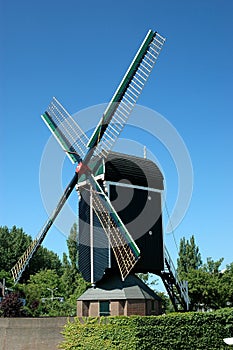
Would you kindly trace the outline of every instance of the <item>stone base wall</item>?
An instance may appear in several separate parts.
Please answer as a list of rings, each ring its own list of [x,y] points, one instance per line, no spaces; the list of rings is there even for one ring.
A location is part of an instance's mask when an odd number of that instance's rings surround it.
[[[65,324],[67,323],[68,317],[50,317],[46,318],[0,318],[0,349],[3,350],[58,350],[58,344],[62,342],[63,338],[61,332]]]

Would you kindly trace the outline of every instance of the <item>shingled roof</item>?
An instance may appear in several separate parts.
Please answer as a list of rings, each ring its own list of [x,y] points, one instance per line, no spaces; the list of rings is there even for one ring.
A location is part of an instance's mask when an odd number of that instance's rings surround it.
[[[124,282],[121,280],[120,276],[115,275],[110,278],[101,280],[95,287],[91,287],[77,299],[83,301],[118,300],[130,300],[134,299],[141,300],[162,300],[159,296],[136,276],[134,275],[129,275]]]

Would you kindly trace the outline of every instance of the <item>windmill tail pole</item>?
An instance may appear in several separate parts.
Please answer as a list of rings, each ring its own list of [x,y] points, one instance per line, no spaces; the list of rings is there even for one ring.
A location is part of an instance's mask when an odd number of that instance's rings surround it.
[[[11,270],[11,271],[15,284],[17,284],[30,260],[42,243],[47,233],[51,227],[55,220],[71,193],[77,183],[78,179],[78,174],[76,171],[75,174],[70,182],[66,188],[57,206],[40,231],[37,236],[30,245],[15,265]]]

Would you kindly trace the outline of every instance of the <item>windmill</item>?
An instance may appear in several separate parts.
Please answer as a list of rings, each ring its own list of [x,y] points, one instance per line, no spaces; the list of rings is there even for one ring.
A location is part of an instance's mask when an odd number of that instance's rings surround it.
[[[73,164],[77,163],[75,174],[65,189],[63,194],[54,210],[34,240],[11,270],[15,284],[19,281],[30,260],[39,247],[74,188],[78,186],[83,196],[88,193],[86,200],[90,209],[90,222],[97,220],[107,240],[113,254],[116,266],[123,281],[136,266],[140,266],[140,250],[137,243],[114,207],[104,188],[95,176],[102,165],[106,163],[114,145],[125,125],[143,89],[156,62],[165,41],[163,37],[156,32],[149,30],[127,71],[102,116],[91,137],[87,136],[57,99],[53,98],[42,118],[45,123],[57,140]],[[164,260],[166,269],[162,265],[157,273],[160,274],[171,298],[177,298],[174,287],[181,297],[181,304],[185,299],[186,289],[181,286],[173,269],[169,257],[165,250]],[[91,256],[89,269],[90,275],[87,279],[94,283],[96,279],[94,268],[94,251],[93,247],[89,252]],[[90,225],[90,240],[93,240],[93,225]],[[79,185],[85,178],[85,187]],[[105,258],[110,258],[109,254],[104,254]],[[186,299],[184,309],[188,308]],[[92,247],[94,242],[89,242]],[[85,256],[85,251],[81,254]]]
[[[164,243],[163,232],[162,197],[164,188],[163,183],[163,175],[157,165],[151,160],[117,152],[110,152],[93,174],[114,206],[114,209],[123,222],[140,251],[140,258],[131,269],[129,278],[126,279],[125,284],[119,282],[119,267],[114,250],[108,239],[108,233],[115,230],[107,219],[104,227],[100,225],[98,217],[93,209],[93,191],[85,176],[81,176],[77,189],[79,193],[79,245],[78,262],[79,270],[86,281],[92,283],[93,289],[79,299],[80,303],[87,301],[87,297],[93,300],[102,296],[106,299],[116,297],[119,290],[126,286],[132,285],[132,279],[138,273],[153,273],[161,278],[176,311],[187,311],[189,307],[189,301],[187,283],[179,280],[174,264]],[[90,164],[93,169],[96,163],[94,158]],[[111,291],[110,286],[115,293],[106,294],[106,290]],[[78,309],[84,311],[85,306]],[[79,314],[79,316],[87,316],[87,314]],[[138,284],[135,278],[133,283]]]
[[[57,206],[48,219],[36,237],[16,264],[11,271],[16,284],[21,277],[23,272],[34,254],[43,241],[45,237],[78,181],[81,174],[85,173],[92,189],[93,197],[93,208],[107,234],[106,219],[114,229],[108,237],[113,250],[123,279],[127,276],[139,259],[140,252],[136,244],[120,218],[117,214],[108,198],[93,175],[94,169],[90,170],[89,163],[93,158],[98,159],[97,164],[108,155],[124,127],[133,109],[156,62],[165,40],[163,37],[156,32],[149,30],[146,36],[105,111],[89,140],[85,134],[56,98],[53,98],[42,118],[55,137],[67,154],[72,163],[78,163],[75,173],[65,190]]]

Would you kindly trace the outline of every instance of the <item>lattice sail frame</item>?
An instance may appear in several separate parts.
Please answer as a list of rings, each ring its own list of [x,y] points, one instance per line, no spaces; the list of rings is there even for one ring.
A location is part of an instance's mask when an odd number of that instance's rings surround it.
[[[162,36],[155,32],[149,30],[145,38],[117,89],[112,99],[108,105],[88,144],[89,147],[93,147],[98,144],[97,148],[95,150],[94,155],[106,158],[109,152],[114,145],[125,125],[142,91],[157,60],[165,40]]]
[[[11,270],[11,271],[15,284],[19,281],[24,271],[30,260],[42,243],[49,229],[50,229],[59,213],[64,205],[67,199],[77,183],[78,179],[78,176],[76,172],[75,174],[70,182],[67,186],[58,204],[39,232],[36,237],[29,246]]]
[[[86,135],[79,126],[73,119],[67,111],[58,101],[55,97],[54,97],[47,110],[42,116],[43,119],[62,147],[66,152],[72,163],[80,161],[80,158],[84,159],[90,149],[94,149],[93,156],[101,158],[106,158],[109,152],[113,147],[129,118],[156,62],[166,39],[156,32],[149,30],[145,38],[111,100],[90,139],[89,141]]]
[[[67,152],[67,155],[73,164],[80,161],[80,159],[84,158],[88,148],[87,147],[89,140],[84,132],[67,111],[54,96],[47,109],[47,111],[41,116],[47,126],[50,130],[61,146],[63,150]]]

